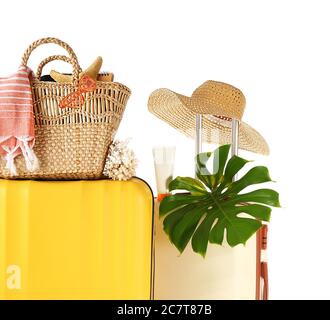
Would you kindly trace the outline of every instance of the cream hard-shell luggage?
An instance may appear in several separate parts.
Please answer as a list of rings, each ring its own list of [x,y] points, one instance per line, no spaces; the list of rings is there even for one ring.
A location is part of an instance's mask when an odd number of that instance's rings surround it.
[[[155,215],[155,278],[154,291],[155,299],[198,299],[205,300],[209,299],[232,300],[242,299],[251,300],[268,300],[268,274],[266,257],[267,237],[267,225],[263,226],[253,237],[249,239],[245,246],[241,245],[232,248],[228,245],[222,246],[210,244],[205,259],[193,252],[189,245],[181,256],[175,247],[170,242],[163,229],[162,223],[159,219],[158,210],[158,204],[156,204]],[[232,119],[232,154],[238,154],[238,132],[239,128],[238,121]],[[201,115],[196,115],[196,153],[201,153]]]

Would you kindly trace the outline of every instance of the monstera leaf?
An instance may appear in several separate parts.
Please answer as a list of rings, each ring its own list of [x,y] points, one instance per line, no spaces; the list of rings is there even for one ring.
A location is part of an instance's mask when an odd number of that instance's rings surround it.
[[[223,145],[216,149],[213,153],[213,173],[209,172],[206,165],[211,157],[212,153],[201,153],[196,158],[196,179],[189,177],[178,177],[171,181],[169,185],[170,191],[181,191],[166,197],[160,202],[160,216],[164,217],[163,226],[165,231],[176,248],[182,253],[190,241],[195,252],[205,256],[209,242],[222,245],[225,237],[228,244],[233,247],[239,244],[244,244],[262,225],[262,221],[269,221],[271,212],[270,206],[279,207],[279,196],[277,192],[271,189],[259,189],[244,193],[244,189],[250,186],[271,181],[267,167],[261,166],[254,167],[238,180],[233,183],[233,178],[249,161],[234,155],[228,160],[230,145]]]

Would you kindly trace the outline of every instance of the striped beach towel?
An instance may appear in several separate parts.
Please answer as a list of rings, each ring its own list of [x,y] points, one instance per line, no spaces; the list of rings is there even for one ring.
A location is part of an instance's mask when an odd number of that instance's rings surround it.
[[[35,135],[33,111],[32,93],[29,78],[32,72],[30,69],[22,65],[16,73],[8,77],[0,78],[0,154],[6,161],[6,167],[13,176],[18,175],[14,161],[15,157],[21,154],[24,156],[27,170],[32,171],[38,169],[38,160],[33,150],[35,139]]]

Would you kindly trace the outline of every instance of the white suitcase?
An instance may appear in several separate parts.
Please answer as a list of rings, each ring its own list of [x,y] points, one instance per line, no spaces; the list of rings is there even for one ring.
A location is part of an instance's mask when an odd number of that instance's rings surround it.
[[[159,218],[158,206],[156,202],[155,209],[155,265],[154,298],[159,300],[176,299],[198,299],[202,300],[213,299],[228,300],[247,299],[268,300],[268,274],[266,257],[265,253],[267,245],[267,225],[265,225],[247,242],[245,246],[241,245],[232,248],[228,246],[221,246],[213,244],[209,244],[205,259],[193,252],[189,245],[181,256],[177,249],[170,242],[163,229],[162,222]],[[238,135],[239,125],[237,120],[232,120],[232,154],[238,154]],[[196,120],[196,153],[201,153],[201,123],[202,115],[197,115]]]

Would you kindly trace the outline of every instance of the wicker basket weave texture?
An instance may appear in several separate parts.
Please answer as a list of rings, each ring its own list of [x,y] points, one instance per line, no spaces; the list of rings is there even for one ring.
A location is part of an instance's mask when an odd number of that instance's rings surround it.
[[[62,180],[70,179],[95,179],[101,177],[109,146],[112,142],[118,128],[131,92],[125,85],[115,82],[105,82],[97,81],[96,90],[85,94],[85,102],[80,108],[59,108],[60,101],[69,94],[77,90],[81,69],[75,54],[69,45],[55,38],[44,38],[33,43],[23,55],[22,64],[26,65],[32,51],[40,45],[48,43],[55,43],[67,50],[69,56],[54,55],[49,57],[41,62],[31,82],[33,98],[36,136],[34,150],[40,162],[40,168],[35,172],[27,171],[23,157],[19,155],[15,160],[19,176],[11,177],[5,166],[5,161],[0,159],[0,177],[7,178]],[[40,81],[43,67],[48,63],[55,60],[60,60],[71,63],[73,67],[73,83],[61,83]]]

